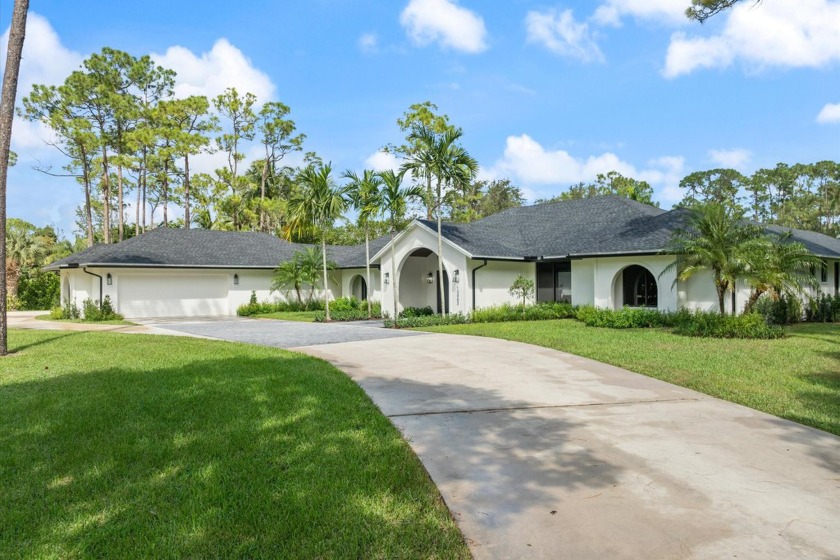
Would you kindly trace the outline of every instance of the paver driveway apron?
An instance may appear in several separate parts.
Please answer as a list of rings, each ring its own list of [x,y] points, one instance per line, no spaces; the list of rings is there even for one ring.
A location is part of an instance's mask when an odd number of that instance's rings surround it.
[[[733,558],[746,559],[838,558],[840,554],[840,438],[749,409],[587,359],[519,343],[475,337],[431,334],[418,336],[312,346],[298,349],[329,360],[353,377],[405,435],[435,481],[478,558]]]
[[[424,336],[424,334],[412,331],[399,331],[381,328],[383,322],[332,323],[328,324],[230,317],[224,318],[145,319],[137,321],[147,326],[198,336],[283,348],[397,337]]]

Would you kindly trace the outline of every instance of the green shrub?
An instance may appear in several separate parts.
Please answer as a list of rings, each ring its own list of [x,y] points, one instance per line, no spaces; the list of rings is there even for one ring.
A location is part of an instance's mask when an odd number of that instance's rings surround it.
[[[400,328],[418,328],[432,326],[462,324],[471,322],[468,317],[462,314],[449,314],[445,318],[438,315],[411,317],[400,317],[396,326]],[[385,319],[385,327],[394,327],[394,321],[391,319]]]
[[[715,312],[705,312],[697,311],[693,313],[684,313],[680,314],[675,326],[674,332],[680,335],[716,338],[774,339],[786,336],[781,326],[769,324],[760,313],[752,313],[744,315],[721,315]]]
[[[428,316],[434,315],[434,312],[430,305],[425,307],[405,307],[399,315],[404,318],[408,318]]]
[[[344,312],[355,311],[364,309],[366,314],[366,302],[363,302],[354,297],[341,297],[343,298],[338,298],[330,302],[330,307],[331,315],[334,311],[339,312]]]
[[[840,321],[840,295],[836,296],[832,296],[825,294],[821,294],[816,297],[810,299],[806,307],[806,320],[810,322],[829,322]]]
[[[471,321],[477,323],[503,322],[512,321],[548,320],[569,318],[575,316],[575,309],[571,304],[556,302],[531,305],[517,305],[505,304],[477,310],[472,313]]]
[[[119,314],[114,310],[109,296],[106,295],[100,306],[90,298],[84,300],[82,310],[82,320],[86,322],[97,322],[117,320],[122,320],[123,316]]]
[[[23,272],[20,277],[17,291],[18,309],[25,310],[38,310],[49,309],[60,305],[60,279],[58,274],[35,269]]]
[[[334,301],[337,302],[348,299],[352,299],[357,308],[350,308],[345,304],[334,307],[333,302],[330,303],[330,317],[331,321],[360,321],[369,319],[366,301],[360,301],[353,298],[341,298]],[[371,318],[377,319],[382,318],[381,304],[377,302],[372,302],[371,311]],[[314,319],[317,322],[325,322],[325,311],[321,311],[315,314]]]
[[[674,314],[653,309],[645,308],[631,308],[627,307],[620,310],[607,309],[590,306],[582,306],[576,309],[575,317],[588,326],[619,329],[628,328],[652,328],[670,326],[674,324]]]
[[[242,305],[237,308],[237,315],[242,316],[251,316],[255,315],[282,312],[315,311],[324,309],[324,302],[321,300],[313,300],[309,302],[298,303],[297,301],[292,301],[288,302],[282,301],[256,303],[255,293],[252,293],[251,301],[247,304]]]

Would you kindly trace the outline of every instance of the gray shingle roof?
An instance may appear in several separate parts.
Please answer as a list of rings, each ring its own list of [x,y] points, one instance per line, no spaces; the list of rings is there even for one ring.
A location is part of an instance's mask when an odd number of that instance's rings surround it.
[[[443,235],[476,258],[526,259],[530,258],[575,257],[620,254],[657,253],[666,249],[674,232],[685,225],[686,211],[682,209],[667,211],[620,197],[606,196],[513,208],[469,224],[442,224]],[[291,243],[270,235],[261,233],[157,228],[147,233],[114,245],[97,245],[46,266],[47,271],[72,266],[210,267],[217,268],[273,268],[309,245]],[[840,240],[815,232],[770,226],[768,230],[779,233],[791,231],[793,239],[801,242],[816,255],[826,258],[840,258]],[[340,268],[361,268],[365,266],[365,249],[364,244],[355,246],[327,246],[328,257]],[[370,255],[374,255],[387,245],[389,236],[371,240]],[[427,227],[436,231],[435,221],[419,220]]]
[[[619,254],[657,253],[666,249],[674,232],[685,225],[686,209],[666,211],[622,197],[605,196],[513,208],[469,224],[442,224],[442,234],[476,258],[507,258],[511,259],[561,257],[576,257]],[[840,258],[840,240],[818,233],[793,229],[793,237],[821,257]],[[436,223],[428,220],[419,221],[436,232]],[[789,231],[790,228],[768,227],[773,231]]]
[[[106,245],[97,245],[50,264],[44,269],[51,270],[73,266],[128,266],[153,267],[252,268],[275,268],[279,262],[291,259],[294,253],[310,245],[291,243],[268,234],[251,232],[229,232],[195,229],[157,228],[144,234],[116,244]],[[327,256],[341,268],[365,267],[365,250],[362,246],[327,246]],[[371,241],[371,255],[388,241],[387,237]]]

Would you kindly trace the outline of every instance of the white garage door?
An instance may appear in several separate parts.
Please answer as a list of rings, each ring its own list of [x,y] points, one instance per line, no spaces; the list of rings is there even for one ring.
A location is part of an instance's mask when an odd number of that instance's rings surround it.
[[[149,317],[212,316],[227,315],[229,311],[227,295],[227,276],[215,274],[131,275],[120,274],[118,280],[118,297],[117,310],[127,318],[136,317]]]

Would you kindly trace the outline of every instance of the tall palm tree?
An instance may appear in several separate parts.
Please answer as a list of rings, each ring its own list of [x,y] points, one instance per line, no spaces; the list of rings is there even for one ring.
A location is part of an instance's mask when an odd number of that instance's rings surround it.
[[[398,318],[398,289],[399,283],[396,273],[396,260],[394,240],[398,225],[398,221],[405,215],[410,200],[423,198],[423,190],[417,186],[402,187],[403,174],[396,173],[391,169],[378,174],[382,180],[381,196],[380,200],[382,211],[387,214],[390,226],[391,248],[391,275],[393,286],[394,320],[395,325]]]
[[[428,179],[435,178],[435,196],[433,206],[437,224],[438,248],[438,266],[440,298],[440,311],[442,316],[446,316],[444,273],[442,258],[442,226],[441,221],[444,196],[444,189],[449,190],[470,182],[477,176],[478,164],[458,142],[464,133],[459,129],[452,127],[442,134],[435,134],[429,127],[422,126],[414,129],[409,137],[417,147],[402,167],[403,172],[408,171]]]
[[[344,173],[343,177],[351,180],[348,184],[350,200],[353,206],[359,213],[358,222],[363,227],[365,234],[366,270],[366,280],[368,289],[371,285],[370,270],[370,255],[369,244],[370,220],[376,217],[382,213],[382,206],[380,188],[382,184],[382,178],[371,170],[365,170],[360,178],[355,172],[349,170]],[[367,298],[368,319],[372,318],[372,308],[371,297]]]
[[[12,296],[16,296],[21,273],[24,269],[34,267],[48,255],[50,248],[45,238],[23,228],[11,227],[6,230],[6,254],[5,261],[7,269],[7,290]]]
[[[786,292],[802,293],[804,285],[818,286],[818,282],[811,272],[817,267],[824,266],[824,262],[805,247],[802,243],[791,241],[791,233],[778,236],[768,237],[762,247],[757,245],[748,257],[748,267],[744,277],[752,289],[743,313],[751,312],[760,297],[766,292],[776,299]]]
[[[736,314],[735,303],[735,281],[746,274],[749,264],[749,256],[755,254],[765,246],[766,241],[758,228],[743,222],[743,211],[729,208],[717,203],[708,203],[689,210],[686,227],[676,232],[665,252],[677,255],[676,260],[663,271],[661,275],[676,269],[677,273],[675,281],[685,281],[696,274],[705,271],[711,272],[717,294],[720,314],[725,315],[725,293],[732,290],[732,313]]]
[[[288,239],[295,233],[300,233],[308,229],[313,228],[320,233],[321,242],[324,298],[325,304],[325,320],[330,321],[328,281],[328,271],[326,255],[326,233],[333,227],[334,223],[344,212],[348,206],[347,188],[336,185],[331,176],[333,166],[329,164],[310,165],[299,174],[300,191],[289,203],[289,223],[285,231]]]

